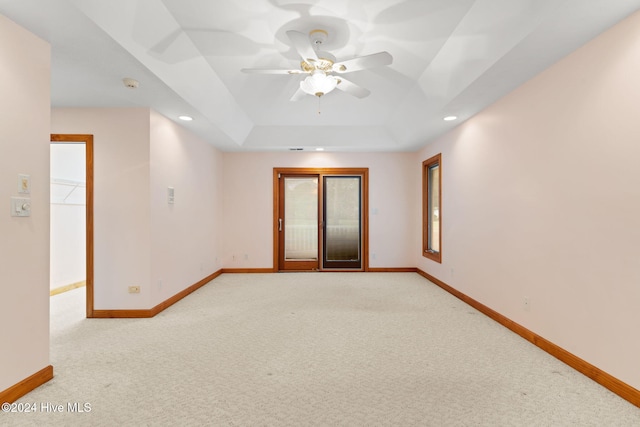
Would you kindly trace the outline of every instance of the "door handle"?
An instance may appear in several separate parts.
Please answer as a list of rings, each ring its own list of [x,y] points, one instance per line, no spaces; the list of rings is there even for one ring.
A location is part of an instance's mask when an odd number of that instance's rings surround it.
[[[279,218],[278,221],[278,231],[281,232],[282,230],[282,218]]]

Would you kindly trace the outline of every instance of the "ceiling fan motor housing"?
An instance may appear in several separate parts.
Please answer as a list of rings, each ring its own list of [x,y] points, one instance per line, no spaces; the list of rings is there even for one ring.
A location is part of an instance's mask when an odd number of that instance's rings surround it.
[[[326,72],[330,72],[332,69],[336,59],[333,55],[327,52],[320,50],[328,37],[328,31],[321,29],[314,29],[309,32],[309,39],[313,48],[316,52],[318,59],[313,61],[310,63],[303,62],[301,65],[304,71],[311,72],[314,70],[320,70]]]
[[[317,50],[325,43],[328,37],[328,33],[326,30],[320,29],[314,29],[309,32],[310,41],[311,41],[313,47]]]

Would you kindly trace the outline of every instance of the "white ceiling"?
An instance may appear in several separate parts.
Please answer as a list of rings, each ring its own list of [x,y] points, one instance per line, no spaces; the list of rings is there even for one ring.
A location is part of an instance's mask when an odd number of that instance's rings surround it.
[[[172,119],[182,114],[193,115],[195,121],[183,124],[223,151],[255,151],[321,147],[337,151],[414,151],[471,116],[633,12],[640,9],[640,0],[111,0],[0,0],[0,12],[52,44],[52,105],[72,107],[150,107]],[[292,29],[306,33],[318,27],[330,33],[323,47],[339,60],[386,51],[394,57],[392,65],[350,73],[348,79],[370,90],[371,95],[361,100],[337,89],[319,99],[309,95],[298,101],[289,101],[304,76],[248,74],[239,72],[243,68],[299,68],[300,60],[285,32]],[[126,76],[140,81],[139,89],[127,89],[121,81]],[[442,121],[447,114],[460,117],[455,123]]]

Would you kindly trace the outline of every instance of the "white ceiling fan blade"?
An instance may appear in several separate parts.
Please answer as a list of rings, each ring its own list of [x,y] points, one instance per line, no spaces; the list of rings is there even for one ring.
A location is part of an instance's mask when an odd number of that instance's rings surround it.
[[[299,86],[297,90],[294,94],[290,99],[290,101],[297,101],[309,95],[303,91]]]
[[[247,69],[245,68],[240,71],[244,73],[257,74],[305,74],[306,72],[301,70],[297,70],[275,69]]]
[[[308,35],[298,31],[292,30],[285,32],[290,39],[295,49],[301,57],[303,61],[308,62],[316,62],[318,59],[317,55],[312,45]]]
[[[341,77],[338,77],[339,82],[336,88],[341,90],[354,96],[358,98],[364,98],[368,96],[371,92],[363,87],[359,86],[352,82]]]
[[[393,62],[393,58],[387,51],[354,58],[349,60],[338,62],[333,65],[333,71],[339,73],[346,73],[366,69],[382,66],[389,65]]]

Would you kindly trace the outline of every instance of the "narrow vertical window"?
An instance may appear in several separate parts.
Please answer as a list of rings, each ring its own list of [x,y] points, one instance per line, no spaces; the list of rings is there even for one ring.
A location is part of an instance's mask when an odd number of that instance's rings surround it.
[[[441,157],[441,153],[423,162],[423,256],[440,263],[441,261],[441,221],[442,217],[441,202],[442,197],[441,192],[441,176],[442,172]]]

